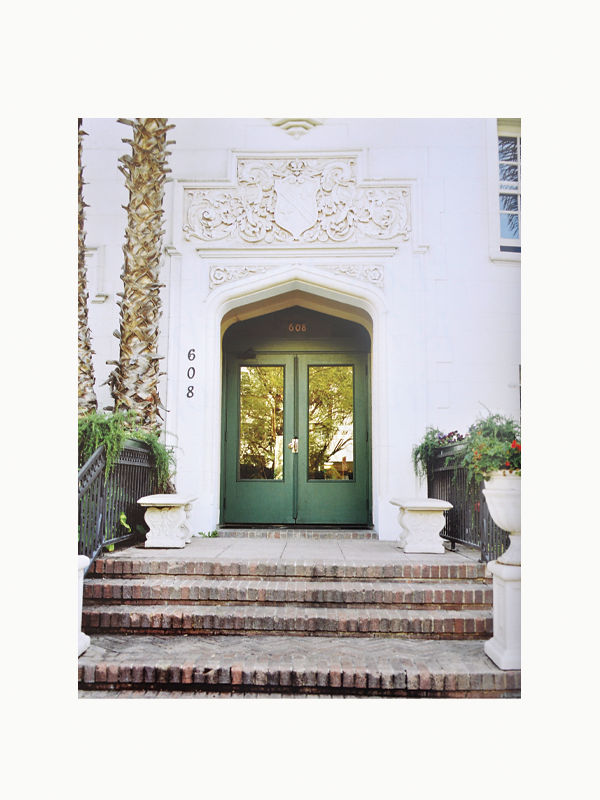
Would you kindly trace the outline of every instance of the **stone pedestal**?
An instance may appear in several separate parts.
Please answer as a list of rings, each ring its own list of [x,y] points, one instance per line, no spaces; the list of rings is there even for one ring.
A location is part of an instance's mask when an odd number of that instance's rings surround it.
[[[521,669],[521,663],[521,477],[513,474],[494,473],[485,483],[484,493],[490,514],[495,523],[510,534],[510,547],[495,561],[487,566],[493,577],[493,637],[484,644],[484,651],[500,669]]]
[[[196,499],[176,494],[158,494],[140,498],[137,502],[142,506],[147,508],[144,518],[150,530],[146,535],[145,548],[183,548],[187,542],[191,541],[192,535],[187,523],[191,509],[192,502]]]
[[[521,567],[502,563],[499,560],[489,565],[489,569],[493,576],[493,638],[485,642],[484,651],[500,669],[521,669]]]
[[[430,553],[441,554],[445,553],[443,542],[439,535],[445,524],[444,511],[452,508],[451,503],[433,498],[417,498],[415,499],[391,499],[391,503],[399,507],[398,520],[402,530],[399,540],[399,546],[407,553]]]
[[[90,563],[90,559],[86,556],[80,554],[78,557],[78,657],[89,647],[91,641],[89,636],[82,632],[81,627],[82,615],[83,593],[84,573]]]

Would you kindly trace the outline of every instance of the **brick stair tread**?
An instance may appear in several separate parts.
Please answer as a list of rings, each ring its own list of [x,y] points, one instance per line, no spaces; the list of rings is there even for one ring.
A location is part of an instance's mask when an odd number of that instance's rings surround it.
[[[84,631],[90,634],[104,630],[145,634],[156,631],[201,635],[212,630],[231,635],[239,631],[255,633],[309,635],[317,636],[332,633],[340,635],[368,636],[383,635],[445,637],[487,637],[492,633],[492,611],[487,609],[444,610],[434,609],[356,608],[334,608],[306,606],[231,606],[147,605],[141,606],[119,605],[84,606],[82,624]]]
[[[461,563],[394,562],[378,561],[323,559],[317,562],[311,559],[297,559],[291,560],[269,559],[232,560],[221,558],[201,559],[147,558],[107,557],[96,559],[89,572],[89,577],[148,577],[160,575],[170,576],[255,577],[324,579],[331,578],[346,580],[366,579],[451,580],[474,580],[489,581],[486,571],[486,565],[475,561],[465,561]]]
[[[141,690],[250,691],[346,693],[396,694],[402,696],[520,696],[520,670],[499,670],[484,653],[482,641],[445,641],[393,639],[341,639],[337,637],[297,638],[286,636],[188,636],[168,637],[150,635],[142,637],[112,634],[93,636],[90,647],[79,659],[80,689]]]
[[[260,580],[241,579],[235,580],[178,576],[156,576],[141,578],[107,578],[85,579],[84,603],[88,605],[107,601],[139,604],[144,602],[165,603],[177,602],[262,603],[367,604],[376,604],[385,606],[413,604],[424,605],[462,605],[489,606],[492,601],[492,585],[462,581],[411,582],[385,581],[358,581],[346,582],[319,580],[310,581]]]

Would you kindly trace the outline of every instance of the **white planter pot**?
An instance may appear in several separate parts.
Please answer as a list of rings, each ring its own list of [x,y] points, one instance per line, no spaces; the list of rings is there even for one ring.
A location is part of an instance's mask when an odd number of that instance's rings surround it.
[[[484,483],[485,487],[483,491],[491,517],[496,525],[510,534],[511,544],[507,551],[498,559],[498,563],[520,566],[521,562],[520,536],[521,530],[521,476],[506,472],[494,472]]]
[[[493,593],[494,597],[493,618],[494,636],[484,644],[484,652],[502,669],[520,669],[521,663],[521,552],[520,544],[521,536],[521,477],[510,473],[495,472],[485,484],[484,493],[490,514],[496,525],[510,533],[510,545],[506,552],[489,566],[493,576]]]

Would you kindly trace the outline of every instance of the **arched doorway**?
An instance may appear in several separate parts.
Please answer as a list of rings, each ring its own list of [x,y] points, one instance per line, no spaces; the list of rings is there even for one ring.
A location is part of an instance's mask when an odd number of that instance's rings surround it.
[[[230,325],[223,337],[223,393],[221,499],[221,525],[328,525],[369,526],[371,522],[370,387],[370,335],[362,325],[302,307],[295,306]]]

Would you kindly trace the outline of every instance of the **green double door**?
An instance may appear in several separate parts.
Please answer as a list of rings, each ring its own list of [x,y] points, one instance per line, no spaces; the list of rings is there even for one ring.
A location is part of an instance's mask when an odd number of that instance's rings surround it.
[[[368,353],[360,352],[262,352],[245,357],[226,354],[224,390],[225,397],[221,518],[225,524],[366,525],[371,522],[368,385]]]

